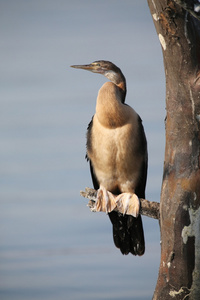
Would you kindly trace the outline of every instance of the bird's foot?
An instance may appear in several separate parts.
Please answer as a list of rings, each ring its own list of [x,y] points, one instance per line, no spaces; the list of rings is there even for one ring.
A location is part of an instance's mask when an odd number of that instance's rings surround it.
[[[115,201],[116,201],[117,206],[121,212],[125,215],[126,214],[131,215],[137,218],[139,214],[140,207],[140,203],[139,199],[136,194],[132,193],[123,193],[117,196]]]
[[[95,210],[98,211],[102,211],[108,213],[114,210],[117,205],[116,204],[115,196],[110,192],[106,190],[102,185],[98,190],[97,193],[97,198]]]

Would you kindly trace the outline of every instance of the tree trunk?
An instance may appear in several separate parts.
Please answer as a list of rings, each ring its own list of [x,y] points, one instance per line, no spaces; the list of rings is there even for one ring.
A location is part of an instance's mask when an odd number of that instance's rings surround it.
[[[164,62],[166,81],[166,143],[163,181],[161,194],[160,211],[161,246],[161,258],[158,279],[153,299],[158,299],[162,300],[169,299],[200,299],[200,69],[200,21],[193,16],[173,1],[169,0],[148,0],[148,2],[159,39],[162,47]]]

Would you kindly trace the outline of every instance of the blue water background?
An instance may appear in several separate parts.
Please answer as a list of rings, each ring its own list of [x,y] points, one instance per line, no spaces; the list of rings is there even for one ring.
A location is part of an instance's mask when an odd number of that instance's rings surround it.
[[[86,205],[87,201],[79,196],[79,191],[88,186],[92,187],[88,164],[85,159],[85,136],[87,125],[95,110],[95,102],[98,90],[106,80],[103,76],[69,68],[70,64],[84,64],[100,59],[110,60],[118,65],[126,76],[128,92],[126,102],[133,107],[142,117],[148,141],[149,157],[149,166],[146,198],[153,201],[159,201],[162,178],[165,136],[164,129],[165,107],[165,92],[164,73],[161,49],[146,1],[136,0],[103,0],[99,1],[83,0],[66,1],[38,0],[31,1],[19,0],[1,0],[0,5],[0,134],[0,300],[7,300],[50,300],[61,299],[78,300],[107,299],[125,300],[132,299],[147,300],[152,298],[157,279],[160,257],[160,238],[158,221],[143,216],[146,244],[146,253],[143,257],[123,256],[113,245],[111,224],[106,215],[102,213],[91,213]]]

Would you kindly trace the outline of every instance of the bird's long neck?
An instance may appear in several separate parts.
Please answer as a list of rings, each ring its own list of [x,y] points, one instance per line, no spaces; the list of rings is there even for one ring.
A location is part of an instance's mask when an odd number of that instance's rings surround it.
[[[123,103],[125,102],[126,92],[126,80],[123,74],[119,68],[117,72],[110,71],[106,73],[105,74],[106,77],[119,88],[119,92],[121,95],[120,99],[122,100],[119,100]]]
[[[125,102],[126,92],[126,81],[122,81],[118,84],[115,84],[118,86],[120,94],[121,94],[121,102],[124,103]]]
[[[119,85],[112,83],[114,82],[106,82],[101,88],[99,91],[97,99],[96,108],[96,115],[99,121],[104,127],[111,128],[115,128],[121,126],[125,124],[127,120],[126,106],[122,103],[122,98],[123,96],[125,100],[125,93],[124,86],[117,86]]]

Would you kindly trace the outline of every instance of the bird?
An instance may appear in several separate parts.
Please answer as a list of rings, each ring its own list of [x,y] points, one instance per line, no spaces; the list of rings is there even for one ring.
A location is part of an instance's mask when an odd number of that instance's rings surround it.
[[[141,118],[132,107],[125,103],[126,93],[126,80],[121,70],[114,63],[104,60],[98,60],[89,64],[83,65],[72,65],[73,68],[86,70],[103,75],[108,79],[99,90],[96,102],[96,110],[87,129],[86,157],[89,162],[91,175],[94,187],[97,191],[97,196],[96,211],[105,211],[109,217],[113,227],[113,238],[115,246],[120,249],[121,253],[125,255],[130,254],[141,256],[145,251],[145,243],[142,219],[139,213],[140,207],[140,203],[139,198],[145,198],[145,192],[147,176],[148,155],[147,150],[147,142]],[[116,205],[122,208],[123,214],[114,210]]]

